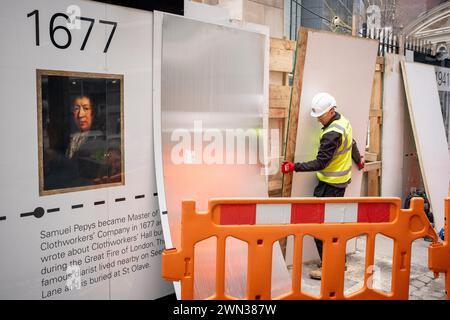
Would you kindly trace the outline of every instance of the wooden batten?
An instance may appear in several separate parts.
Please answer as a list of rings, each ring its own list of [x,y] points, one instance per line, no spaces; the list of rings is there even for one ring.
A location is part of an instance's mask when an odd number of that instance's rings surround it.
[[[272,108],[274,109],[269,109],[269,118],[272,119],[284,119],[287,117],[287,113],[285,109],[277,108]]]
[[[280,85],[270,85],[269,90],[269,107],[272,108],[277,108],[288,109],[290,100],[291,88],[290,86]]]
[[[296,62],[294,73],[294,78],[291,101],[290,107],[289,124],[286,149],[286,159],[293,162],[295,153],[298,120],[303,80],[303,72],[304,68],[308,33],[309,29],[305,28],[299,28],[297,51]],[[282,197],[290,197],[292,186],[292,173],[283,175],[283,190]]]
[[[291,72],[293,67],[293,57],[294,51],[274,48],[270,48],[270,56],[269,69],[272,71],[287,72]]]
[[[384,68],[384,57],[377,57],[372,93],[369,121],[369,146],[368,151],[366,154],[366,163],[364,171],[367,172],[367,184],[368,182],[367,193],[368,196],[380,196],[380,177],[382,165],[380,160],[381,150],[381,136],[382,114],[382,83]]]
[[[372,117],[379,118],[380,125],[382,120],[382,118],[381,120],[382,114],[382,110],[381,108],[379,109],[371,109],[369,115],[369,117],[374,118]]]
[[[282,186],[282,182],[278,179],[270,180],[269,183],[269,189],[270,191],[274,190],[276,191],[281,190]]]
[[[292,72],[293,67],[296,42],[290,40],[284,39],[270,38],[270,45],[269,70],[270,71],[269,102],[269,129],[278,129],[280,133],[280,145],[279,154],[281,158],[284,153],[283,144],[285,140],[286,122],[288,116],[291,93],[291,87],[288,85],[289,73]],[[277,197],[281,196],[282,182],[282,174],[279,172],[276,174],[269,176],[268,191],[270,197]],[[282,160],[282,158],[271,160],[271,163],[277,167]]]
[[[382,166],[382,162],[380,161],[372,161],[374,162],[369,162],[365,164],[364,171],[365,172],[371,172],[376,170],[377,172]],[[374,173],[379,175],[379,172]]]
[[[277,38],[271,38],[270,41],[270,46],[271,48],[280,49],[291,51],[295,51],[296,42],[292,40],[283,39]]]
[[[364,158],[366,159],[364,160],[370,162],[379,161],[380,155],[376,153],[369,152],[365,152]]]
[[[269,70],[272,71],[286,72],[287,73],[292,72],[293,66],[293,59],[295,51],[295,41],[292,41],[283,39],[279,39],[271,38],[270,47]]]
[[[281,156],[285,156],[285,160],[294,161],[299,111],[303,81],[303,73],[308,33],[309,29],[302,27],[299,31],[297,44],[293,41],[281,39],[271,39],[269,70],[278,76],[281,71],[283,81],[271,82],[269,90],[269,116],[272,129],[276,127],[283,131],[282,142],[287,141],[286,150],[282,150]],[[382,165],[380,160],[381,150],[382,101],[382,77],[384,70],[384,57],[378,57],[376,63],[369,118],[369,147],[365,155],[366,165],[364,170],[368,176],[368,196],[380,196],[380,177]],[[269,195],[287,197],[291,196],[292,182],[292,173],[283,175],[279,173],[269,177]],[[297,65],[295,65],[293,87],[287,85],[288,74],[293,70],[295,48]]]

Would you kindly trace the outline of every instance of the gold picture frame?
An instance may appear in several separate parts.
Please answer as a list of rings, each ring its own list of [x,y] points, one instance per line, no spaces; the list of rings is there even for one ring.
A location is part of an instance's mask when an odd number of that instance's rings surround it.
[[[39,182],[39,195],[43,196],[81,191],[125,185],[125,165],[124,132],[124,76],[119,74],[110,74],[83,72],[38,69],[36,71],[37,104],[38,140],[38,160]],[[117,80],[120,82],[120,105],[119,109],[120,115],[120,162],[121,160],[120,182],[114,182],[102,183],[82,186],[55,188],[47,191],[44,187],[44,144],[43,139],[44,135],[43,122],[43,110],[42,87],[42,80],[44,76],[50,76],[71,77],[85,79],[94,79]]]

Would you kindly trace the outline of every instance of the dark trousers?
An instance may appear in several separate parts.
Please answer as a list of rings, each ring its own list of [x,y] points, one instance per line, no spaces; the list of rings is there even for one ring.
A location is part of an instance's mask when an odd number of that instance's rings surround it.
[[[314,197],[343,197],[345,193],[345,188],[338,188],[325,183],[321,181],[319,181],[318,185],[315,187],[314,192]],[[314,238],[315,242],[320,258],[322,262],[323,243],[320,239]]]

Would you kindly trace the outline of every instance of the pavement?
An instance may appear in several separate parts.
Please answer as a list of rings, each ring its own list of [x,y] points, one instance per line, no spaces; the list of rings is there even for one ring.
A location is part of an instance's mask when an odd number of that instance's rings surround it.
[[[413,242],[412,246],[411,269],[410,277],[409,300],[445,300],[445,276],[441,273],[436,280],[433,274],[428,268],[428,247],[430,243],[421,238]],[[375,252],[375,263],[373,279],[375,289],[387,292],[391,292],[392,261],[393,249],[393,244],[392,240],[383,236],[377,236]],[[347,269],[345,273],[344,290],[344,294],[347,295],[362,288],[364,281],[365,255],[365,237],[359,237],[356,242],[356,251],[347,255]],[[321,281],[309,278],[309,271],[317,268],[317,261],[303,263],[302,280],[302,290],[316,296],[320,295],[320,289]]]

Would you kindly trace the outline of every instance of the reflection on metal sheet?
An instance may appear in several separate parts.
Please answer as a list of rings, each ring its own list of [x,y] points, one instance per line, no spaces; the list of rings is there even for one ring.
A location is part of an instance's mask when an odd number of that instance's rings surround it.
[[[259,142],[267,105],[264,95],[264,68],[266,44],[266,35],[191,20],[169,15],[163,15],[162,26],[161,103],[161,150],[155,149],[155,154],[162,151],[164,179],[159,185],[164,185],[164,196],[160,197],[160,201],[167,200],[159,207],[167,208],[171,239],[174,247],[180,248],[181,200],[186,199],[196,199],[198,210],[206,210],[208,199],[220,197],[267,197],[267,186],[260,158],[261,149]],[[204,263],[196,263],[194,298],[199,299],[207,298],[215,290],[215,241],[207,241],[196,247],[195,260],[201,259]],[[226,270],[233,270],[226,279],[226,290],[238,297],[246,297],[246,280],[247,248],[245,243],[233,241],[227,245]],[[273,271],[280,287],[290,286],[290,278],[280,250],[277,246],[278,255]]]

